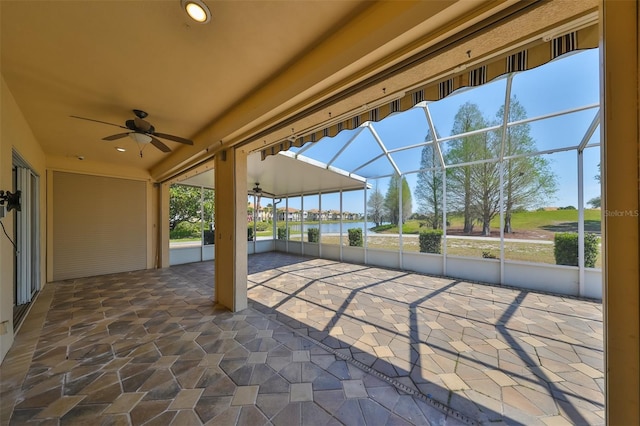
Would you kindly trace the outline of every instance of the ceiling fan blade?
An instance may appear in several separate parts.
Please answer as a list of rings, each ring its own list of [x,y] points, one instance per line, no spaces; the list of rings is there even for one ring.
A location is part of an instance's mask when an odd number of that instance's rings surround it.
[[[277,198],[275,194],[263,190],[259,191],[256,191],[252,189],[253,190],[248,191],[249,196],[250,195],[253,195],[257,197],[276,198]]]
[[[157,148],[161,151],[166,153],[171,152],[171,149],[159,140],[156,138],[150,135],[148,136],[151,136],[151,144]]]
[[[107,122],[83,117],[71,115],[70,117],[73,118],[100,123],[108,125],[115,126],[121,128],[126,129],[128,128],[117,124]]]
[[[129,135],[128,131],[127,133],[122,133],[109,136],[102,138],[102,140],[111,141],[123,138]]]
[[[192,141],[188,139],[172,135],[156,132],[154,132],[153,135],[162,138],[189,145],[193,145],[193,141]]]
[[[152,128],[152,127],[150,123],[140,118],[136,117],[133,121],[134,121],[135,127],[145,133],[151,132]]]

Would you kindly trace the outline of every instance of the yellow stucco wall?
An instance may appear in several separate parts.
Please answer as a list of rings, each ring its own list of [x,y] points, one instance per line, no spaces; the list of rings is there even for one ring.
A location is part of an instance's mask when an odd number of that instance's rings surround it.
[[[44,271],[45,259],[45,215],[46,211],[45,196],[46,157],[3,78],[2,78],[0,96],[0,190],[12,190],[12,155],[13,149],[31,166],[32,170],[40,176],[40,186],[39,190],[41,210],[40,215],[40,231],[41,248],[40,246],[41,271]],[[3,359],[13,342],[13,300],[14,296],[13,271],[14,253],[12,244],[4,235],[0,233],[0,321],[9,321],[9,326],[6,334],[0,335],[0,359]],[[13,233],[15,214],[12,210],[5,218],[1,219],[8,233],[14,238]],[[44,285],[45,274],[41,274],[41,286]]]
[[[47,178],[53,170],[142,180],[146,182],[146,206],[147,269],[156,267],[158,233],[160,216],[158,214],[159,204],[158,191],[147,170],[88,161],[80,161],[75,158],[47,157],[41,147],[3,78],[2,78],[0,96],[0,190],[12,190],[12,152],[16,151],[39,177],[40,218],[40,265],[41,289],[51,278],[53,257],[51,201],[55,195]],[[0,361],[4,359],[14,340],[13,308],[14,292],[14,256],[12,243],[0,232],[0,322],[8,321],[7,333],[0,335]],[[13,234],[15,215],[13,211],[1,220],[10,236],[15,239]]]

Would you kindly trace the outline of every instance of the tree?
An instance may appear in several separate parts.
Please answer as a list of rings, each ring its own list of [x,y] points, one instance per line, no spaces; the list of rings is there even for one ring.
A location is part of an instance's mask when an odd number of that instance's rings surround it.
[[[539,156],[526,156],[522,155],[536,151],[536,143],[530,135],[530,124],[521,124],[516,126],[510,126],[507,130],[504,145],[504,156],[518,156],[504,162],[504,208],[505,214],[504,233],[513,233],[511,222],[512,212],[519,210],[526,209],[541,205],[553,196],[557,189],[556,177],[550,167],[548,160]],[[526,111],[514,95],[510,101],[508,122],[520,120],[527,117]],[[497,118],[502,120],[504,115],[504,104],[497,112]]]
[[[415,191],[419,212],[427,216],[433,229],[437,229],[442,227],[442,213],[441,209],[443,197],[443,172],[438,154],[433,143],[423,146],[421,154],[421,170],[418,174],[417,185]],[[430,141],[432,138],[429,131],[424,141]]]
[[[601,196],[597,196],[597,197],[592,198],[588,201],[587,202],[592,208],[597,209],[601,208]],[[598,182],[599,184],[601,181],[601,166],[602,165],[598,164],[598,174],[594,177]]]
[[[169,190],[170,194],[169,211],[169,222],[170,230],[173,230],[178,223],[183,222],[197,223],[201,218],[201,188],[182,185],[171,185]]]
[[[482,236],[490,236],[490,221],[500,212],[500,163],[493,161],[486,161],[479,164],[469,165],[471,177],[471,183],[473,192],[472,207],[472,213],[474,217],[478,217],[482,222]],[[475,148],[479,150],[479,157],[486,160],[499,157],[500,153],[500,139],[493,133],[488,132],[479,135],[482,139],[479,145]]]
[[[400,176],[394,174],[391,178],[384,202],[384,206],[392,224],[396,225],[400,225],[405,222],[407,218],[411,215],[412,209],[412,198],[410,189],[405,177],[402,178],[402,217],[400,217],[400,203],[399,196]]]
[[[204,221],[210,223],[210,229],[213,229],[214,224],[215,210],[215,192],[213,189],[203,188],[202,204]]]
[[[482,235],[490,235],[490,222],[500,211],[500,177],[502,172],[505,216],[505,232],[512,233],[511,220],[513,211],[541,204],[556,191],[556,179],[549,166],[549,161],[539,156],[528,155],[536,151],[535,141],[530,136],[530,128],[528,123],[509,127],[505,132],[506,137],[503,142],[500,131],[481,132],[462,137],[450,142],[446,158],[448,164],[463,164],[447,170],[447,180],[448,195],[454,209],[458,209],[464,216],[464,233],[472,233],[475,219],[482,222]],[[477,105],[468,102],[460,107],[454,119],[453,134],[463,134],[486,128],[489,124],[483,117]],[[512,122],[526,118],[526,111],[514,96],[510,102],[508,122]],[[504,118],[504,105],[497,111],[497,119],[501,122]],[[501,162],[501,155],[512,158]]]
[[[384,218],[385,206],[385,201],[383,196],[377,186],[371,194],[367,203],[368,211],[367,211],[369,220],[375,223],[376,227],[382,225]]]
[[[405,177],[402,180],[402,224],[411,216],[413,207],[411,190],[407,181]]]
[[[447,195],[453,208],[459,210],[464,216],[464,233],[471,233],[473,229],[474,213],[473,209],[474,197],[474,189],[472,185],[472,166],[468,165],[457,167],[447,168]],[[451,164],[462,164],[471,162],[481,159],[479,146],[484,145],[486,134],[475,134],[453,140],[448,144],[449,148],[446,154],[446,163]],[[486,127],[486,122],[478,106],[468,101],[460,107],[454,118],[452,134],[462,134]]]
[[[214,191],[210,189],[181,185],[171,185],[169,191],[170,195],[169,208],[169,222],[170,230],[175,229],[176,225],[181,222],[198,223],[204,218],[205,222],[209,221],[213,223],[215,210],[214,201]]]
[[[265,215],[268,221],[274,220],[273,219],[273,205],[272,203],[268,203],[264,209]]]
[[[599,196],[592,198],[586,202],[592,207],[592,208],[597,209],[601,208],[601,197]]]

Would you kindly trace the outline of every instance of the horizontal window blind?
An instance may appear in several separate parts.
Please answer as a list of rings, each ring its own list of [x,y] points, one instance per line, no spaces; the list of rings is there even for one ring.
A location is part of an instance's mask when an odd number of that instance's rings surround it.
[[[146,183],[141,181],[96,176],[64,172],[53,172],[53,279],[60,280],[145,269],[147,246]]]

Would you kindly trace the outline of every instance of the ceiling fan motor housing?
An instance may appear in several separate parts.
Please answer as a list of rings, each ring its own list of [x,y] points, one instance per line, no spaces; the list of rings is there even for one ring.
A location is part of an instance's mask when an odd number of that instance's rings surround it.
[[[126,127],[131,130],[137,132],[148,133],[152,133],[156,130],[151,124],[141,119],[130,119],[125,122]]]
[[[137,109],[133,109],[134,114],[139,118],[142,119],[146,118],[149,115],[145,111]]]

